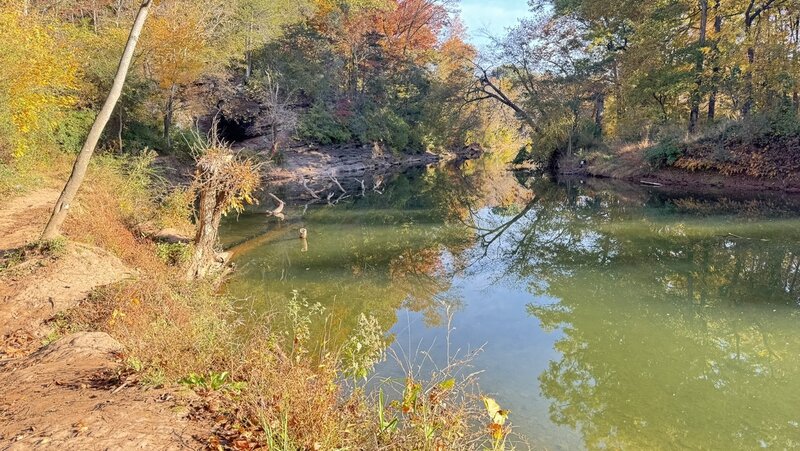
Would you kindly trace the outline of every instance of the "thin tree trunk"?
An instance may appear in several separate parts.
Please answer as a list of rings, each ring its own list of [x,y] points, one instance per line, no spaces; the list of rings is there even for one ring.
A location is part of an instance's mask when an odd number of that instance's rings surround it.
[[[122,151],[123,147],[123,109],[121,105],[117,108],[118,110],[118,143],[120,152]]]
[[[709,121],[715,120],[717,97],[720,81],[719,52],[719,42],[723,18],[720,11],[720,4],[721,0],[715,0],[714,7],[714,39],[712,43],[712,73],[707,116]]]
[[[50,218],[44,230],[41,238],[46,241],[58,235],[72,202],[86,174],[90,159],[120,97],[128,71],[132,61],[136,45],[147,17],[152,0],[144,0],[141,4],[129,36],[107,99],[97,116],[82,148],[76,159],[70,176],[60,196],[55,205]]]
[[[603,122],[605,107],[605,94],[602,92],[600,92],[595,95],[594,120],[596,129],[595,130],[595,135],[600,138],[603,134]]]
[[[248,81],[252,74],[252,49],[251,51],[252,43],[253,26],[252,21],[254,19],[250,18],[251,21],[248,25],[248,34],[246,38],[245,47],[246,66],[246,70],[245,79]]]
[[[698,47],[695,58],[695,86],[691,101],[690,116],[688,128],[689,133],[693,133],[696,129],[699,116],[700,103],[702,95],[702,85],[704,62],[704,57],[703,48],[706,43],[707,22],[708,14],[708,0],[699,0],[700,12],[700,21],[699,28]]]
[[[176,86],[173,84],[170,88],[165,108],[163,126],[163,135],[167,149],[172,149],[171,135],[170,131],[171,131],[174,112],[174,101]]]

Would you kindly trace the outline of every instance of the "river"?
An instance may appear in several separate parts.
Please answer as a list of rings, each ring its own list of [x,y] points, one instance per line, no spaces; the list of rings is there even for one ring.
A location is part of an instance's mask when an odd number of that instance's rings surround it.
[[[660,448],[723,449],[792,448],[800,445],[800,199],[777,196],[735,196],[665,192],[657,189],[598,180],[554,182],[540,175],[507,171],[483,162],[469,162],[461,167],[428,168],[396,175],[379,190],[332,205],[290,205],[285,223],[269,220],[255,211],[227,221],[222,232],[227,244],[240,243],[235,261],[239,268],[225,288],[253,312],[281,312],[295,289],[307,300],[325,305],[329,320],[316,331],[332,343],[344,342],[362,312],[376,317],[391,339],[392,354],[438,366],[450,355],[482,347],[470,366],[480,374],[480,388],[511,410],[510,423],[535,449]],[[379,375],[399,375],[396,359],[390,358],[375,369]],[[300,226],[309,229],[306,244],[297,238]]]

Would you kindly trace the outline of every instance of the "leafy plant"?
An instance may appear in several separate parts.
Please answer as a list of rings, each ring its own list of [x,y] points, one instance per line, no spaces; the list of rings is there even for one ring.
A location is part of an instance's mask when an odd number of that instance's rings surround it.
[[[490,422],[488,426],[489,431],[492,441],[492,450],[497,451],[504,450],[505,446],[506,438],[509,432],[505,425],[510,412],[501,408],[497,402],[492,398],[484,396],[482,398],[486,411],[490,418]]]
[[[647,162],[654,168],[659,168],[673,165],[683,154],[683,148],[676,138],[666,138],[659,143],[647,149],[644,155]]]
[[[352,136],[347,127],[334,117],[332,113],[321,103],[316,103],[312,107],[302,118],[298,127],[298,133],[300,137],[324,145],[348,142]]]
[[[192,373],[178,381],[180,383],[186,385],[196,391],[211,392],[230,392],[238,394],[246,387],[246,383],[241,381],[231,381],[229,372],[226,371],[222,372],[209,372],[205,374],[200,374]]]
[[[190,245],[185,243],[156,243],[156,254],[161,260],[170,265],[179,266],[188,261],[192,253],[192,249]]]
[[[376,364],[385,358],[385,344],[382,330],[376,318],[363,314],[359,315],[358,326],[354,333],[348,340],[343,347],[342,356],[345,374],[355,380],[360,379],[365,380]]]

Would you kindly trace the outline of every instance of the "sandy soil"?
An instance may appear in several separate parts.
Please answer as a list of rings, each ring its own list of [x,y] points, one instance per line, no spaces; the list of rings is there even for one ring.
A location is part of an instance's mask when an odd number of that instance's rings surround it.
[[[42,231],[46,222],[47,214],[56,202],[60,192],[54,189],[42,189],[17,198],[13,198],[4,204],[0,204],[0,251],[11,249],[21,246],[35,239]]]
[[[202,448],[211,426],[190,417],[198,400],[192,392],[177,394],[161,389],[145,390],[135,386],[129,387],[118,375],[122,346],[105,333],[79,333],[64,338],[21,360],[4,362],[0,368],[0,449],[15,450],[45,449],[75,450],[146,449],[173,450]]]

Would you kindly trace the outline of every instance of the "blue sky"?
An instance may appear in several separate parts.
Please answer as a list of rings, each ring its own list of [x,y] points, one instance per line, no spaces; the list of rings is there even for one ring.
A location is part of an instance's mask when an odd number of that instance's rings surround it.
[[[518,18],[525,16],[528,12],[527,0],[460,0],[461,16],[469,34],[470,40],[474,45],[481,47],[487,43],[487,39],[481,36],[481,30],[486,29],[493,35],[502,35],[505,28],[512,26],[516,23]]]

